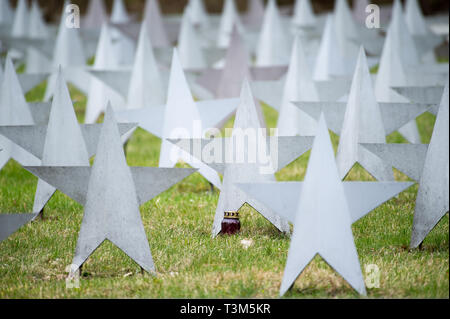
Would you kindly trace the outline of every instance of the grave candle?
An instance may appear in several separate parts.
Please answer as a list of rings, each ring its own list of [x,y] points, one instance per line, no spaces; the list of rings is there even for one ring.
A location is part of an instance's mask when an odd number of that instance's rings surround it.
[[[221,225],[222,226],[221,230],[221,234],[226,235],[233,235],[239,232],[241,227],[240,221],[239,218],[239,213],[237,212],[233,212],[229,211],[224,213],[224,218]]]

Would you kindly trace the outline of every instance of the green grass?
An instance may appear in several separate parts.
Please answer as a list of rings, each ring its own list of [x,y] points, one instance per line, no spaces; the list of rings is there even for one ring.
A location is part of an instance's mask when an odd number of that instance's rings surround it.
[[[30,223],[0,244],[0,298],[239,298],[277,298],[289,246],[289,238],[282,234],[251,208],[245,206],[241,212],[242,232],[237,236],[212,239],[210,235],[218,194],[209,192],[210,185],[196,173],[140,208],[158,274],[156,278],[140,273],[140,268],[120,250],[107,241],[84,264],[80,289],[66,289],[66,267],[71,263],[83,214],[83,208],[59,192],[50,201],[45,211],[45,219]],[[368,298],[449,298],[449,221],[448,213],[426,239],[422,250],[408,251],[417,185],[380,207],[352,227],[363,273],[367,264],[377,264],[381,274],[380,288],[368,289]],[[286,298],[359,298],[358,294],[320,258],[315,258],[298,279]],[[0,211],[6,213],[31,212],[37,179],[12,160],[0,173]],[[157,166],[160,140],[138,129],[128,146],[128,164],[134,166]],[[296,181],[304,179],[309,153],[303,156],[277,174],[278,181]],[[424,144],[429,142],[435,118],[430,115],[422,115],[418,121]],[[84,115],[85,97],[71,87],[77,115],[81,121]],[[373,179],[360,167],[356,166],[346,179],[367,181]],[[269,128],[276,125],[276,111],[263,107]],[[44,84],[28,94],[28,101],[42,99]],[[246,250],[239,242],[243,239],[253,239],[253,245]],[[388,137],[388,142],[404,142],[399,133]],[[408,179],[396,171],[397,180]],[[334,146],[338,144],[338,138],[332,134]],[[231,120],[227,127],[233,126]]]

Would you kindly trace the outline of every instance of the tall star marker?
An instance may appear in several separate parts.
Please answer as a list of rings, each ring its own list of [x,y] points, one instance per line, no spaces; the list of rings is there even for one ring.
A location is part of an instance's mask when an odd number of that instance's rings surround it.
[[[29,171],[72,198],[85,207],[84,214],[71,271],[73,273],[80,268],[89,256],[106,240],[110,241],[121,249],[147,272],[155,273],[155,268],[139,210],[139,206],[150,200],[173,185],[195,172],[195,169],[167,169],[143,167],[139,168],[131,168],[127,165],[117,124],[111,107],[108,107],[98,143],[97,153],[93,167],[24,167]]]
[[[101,129],[101,125],[97,124],[79,125],[76,116],[70,96],[61,69],[60,69],[57,77],[54,97],[52,102],[52,106],[48,123],[41,125],[20,125],[0,126],[0,133],[15,145],[26,151],[40,160],[42,166],[89,166],[89,160],[95,153]],[[45,207],[57,189],[50,185],[39,179],[34,200],[33,212],[42,214]],[[136,124],[119,124],[120,135],[124,135],[136,127]]]
[[[249,83],[245,81],[242,88],[241,97],[231,138],[197,139],[168,140],[182,149],[192,154],[219,173],[223,174],[223,185],[216,210],[212,232],[212,236],[216,237],[221,231],[221,223],[224,217],[224,212],[237,212],[246,202],[281,231],[285,233],[290,233],[290,228],[288,223],[270,208],[255,198],[246,194],[236,187],[236,183],[275,181],[274,172],[283,168],[309,150],[313,142],[313,137],[258,137],[256,141],[248,140],[242,140],[242,132],[258,134],[258,130],[263,128],[262,124],[259,119]],[[257,158],[252,159],[253,152],[257,154],[264,153],[268,155],[268,160]],[[209,161],[206,157],[208,148],[216,153],[213,161]],[[276,145],[278,149],[273,149],[267,145]],[[201,149],[201,154],[196,152]],[[271,169],[266,171],[263,169]]]
[[[416,248],[421,245],[426,237],[449,210],[449,89],[447,84],[442,99],[437,118],[430,145],[416,144],[362,144],[362,147],[366,149],[383,160],[387,164],[391,165],[415,180],[419,182],[419,189],[416,201],[414,220],[410,246]]]
[[[314,257],[318,254],[354,288],[359,294],[366,295],[366,290],[359,260],[353,237],[351,226],[355,222],[383,203],[412,185],[412,183],[372,182],[342,182],[336,165],[332,146],[324,116],[322,114],[318,127],[318,134],[315,139],[306,175],[304,182],[280,183],[264,183],[242,184],[238,185],[243,191],[257,199],[294,224],[294,228],[283,278],[280,290],[280,296],[284,295],[293,285],[297,278]]]
[[[430,109],[428,104],[394,103],[378,103],[376,98],[364,51],[361,46],[357,66],[355,71],[351,89],[347,103],[343,102],[294,102],[298,107],[314,119],[318,119],[322,111],[330,128],[340,136],[337,158],[337,162],[341,178],[345,178],[356,163],[360,164],[376,179],[382,181],[390,181],[394,180],[392,169],[377,157],[358,145],[362,143],[386,143],[386,136]]]
[[[239,99],[209,100],[205,101],[195,102],[192,96],[176,50],[174,49],[167,101],[166,105],[149,107],[133,110],[128,110],[117,113],[117,117],[122,121],[139,123],[139,126],[150,133],[162,139],[162,143],[159,164],[160,167],[174,167],[180,159],[194,167],[199,168],[199,173],[201,174],[217,188],[221,188],[221,182],[217,173],[185,152],[179,150],[166,139],[171,138],[202,138],[203,132],[200,132],[194,128],[195,124],[200,124],[200,130],[201,131],[218,127],[223,120],[233,114],[239,103]]]

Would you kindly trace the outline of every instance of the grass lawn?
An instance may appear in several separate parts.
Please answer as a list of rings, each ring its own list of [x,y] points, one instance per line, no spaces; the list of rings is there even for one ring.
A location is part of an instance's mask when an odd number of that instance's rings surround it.
[[[59,192],[52,198],[45,210],[45,219],[28,224],[0,244],[0,298],[264,298],[277,298],[289,247],[289,237],[281,234],[261,216],[249,207],[241,209],[242,232],[237,236],[212,239],[210,234],[219,192],[211,193],[209,183],[196,173],[140,208],[141,214],[158,273],[157,278],[140,272],[140,268],[120,250],[107,241],[87,260],[83,270],[80,289],[66,289],[66,268],[72,261],[84,208]],[[425,240],[422,250],[408,251],[417,187],[416,185],[383,205],[353,226],[353,232],[364,276],[366,265],[375,264],[380,268],[381,279],[379,288],[368,289],[368,298],[449,298],[449,218],[447,214]],[[358,294],[320,258],[316,257],[299,278],[285,298],[359,298]],[[4,213],[31,212],[37,179],[11,160],[0,173],[0,211]],[[157,166],[160,143],[158,139],[139,129],[127,147],[129,166]],[[309,152],[278,173],[277,178],[281,181],[298,181],[304,179]],[[424,144],[429,143],[434,123],[433,115],[424,114],[418,120]],[[86,98],[71,88],[79,121],[83,120]],[[361,167],[355,166],[347,180],[373,180]],[[264,111],[269,127],[276,126],[277,113],[264,106]],[[29,101],[42,98],[45,86],[41,85],[27,95]],[[388,137],[388,142],[405,142],[397,133]],[[246,249],[240,244],[242,239],[253,239],[253,245]],[[396,171],[398,181],[408,179]],[[339,139],[332,134],[335,148]],[[227,126],[232,127],[232,120]]]

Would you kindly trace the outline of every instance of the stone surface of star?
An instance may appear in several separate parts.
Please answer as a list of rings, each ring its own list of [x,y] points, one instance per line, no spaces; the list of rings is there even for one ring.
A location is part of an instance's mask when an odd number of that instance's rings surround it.
[[[411,242],[411,247],[414,248],[418,247],[429,233],[449,210],[449,138],[448,83],[444,91],[430,145],[416,144],[362,144],[362,147],[368,150],[388,164],[396,168],[413,179],[419,182],[419,190],[416,201],[415,212]]]
[[[117,113],[118,118],[123,121],[139,123],[140,127],[163,140],[161,148],[159,166],[162,167],[174,167],[180,159],[194,167],[199,168],[199,172],[214,185],[219,188],[221,187],[220,177],[211,169],[194,158],[189,154],[178,149],[166,140],[169,138],[203,138],[203,131],[209,129],[219,127],[221,122],[232,115],[236,109],[239,103],[239,99],[233,99],[215,100],[195,102],[192,96],[187,83],[185,75],[181,67],[176,51],[174,50],[172,66],[169,84],[168,97],[166,105],[162,106],[141,108],[141,109],[123,111]],[[195,130],[195,125],[200,125],[200,130]]]
[[[8,56],[6,63],[5,72],[2,79],[0,87],[0,127],[11,125],[34,125],[35,123],[31,109],[31,107],[27,104],[11,60]],[[12,158],[23,165],[38,165],[39,161],[36,157],[26,151],[5,137],[0,134],[0,148],[3,150],[0,154],[0,170]]]
[[[95,153],[100,133],[101,125],[92,124],[88,125],[79,125],[76,116],[70,96],[61,70],[60,69],[56,83],[56,88],[53,100],[50,114],[50,118],[47,124],[39,125],[11,126],[0,126],[0,134],[19,147],[39,159],[42,166],[89,166],[89,160]],[[49,185],[43,181],[39,179],[34,201],[33,212],[37,213],[41,212],[56,190],[53,186]],[[119,124],[120,135],[124,135],[137,126],[134,124]]]
[[[75,200],[84,206],[84,215],[72,264],[79,268],[104,240],[108,240],[117,246],[145,270],[151,273],[155,273],[155,268],[139,210],[139,206],[150,200],[173,185],[195,172],[194,169],[131,168],[127,165],[117,124],[110,106],[106,113],[105,120],[100,135],[95,161],[93,167],[26,167],[26,169]]]
[[[282,232],[290,233],[290,228],[287,222],[258,200],[246,194],[236,187],[235,183],[275,181],[274,173],[292,162],[310,149],[313,138],[309,137],[266,137],[247,142],[246,147],[239,143],[240,138],[238,134],[244,131],[252,131],[256,134],[257,130],[262,128],[248,82],[244,82],[242,90],[240,103],[235,120],[232,137],[228,138],[202,139],[191,140],[187,139],[177,140],[169,140],[174,144],[197,157],[217,172],[223,174],[223,184],[216,210],[212,233],[213,237],[217,236],[221,230],[221,223],[224,217],[224,212],[231,211],[237,211],[246,203],[250,205]],[[220,155],[212,161],[207,160],[206,155],[211,147]],[[260,152],[269,153],[267,161],[263,161],[259,157],[252,160],[252,152],[260,154]],[[270,145],[276,145],[277,149],[272,149]],[[263,171],[264,167],[270,170]],[[201,150],[200,154],[195,150]],[[241,157],[242,161],[237,158]]]
[[[412,185],[412,183],[378,182],[342,182],[335,162],[334,153],[324,117],[320,117],[318,133],[315,139],[306,175],[304,182],[237,184],[240,188],[248,194],[256,198],[294,224],[294,229],[280,291],[282,297],[293,285],[297,278],[314,257],[318,254],[356,290],[361,294],[366,295],[366,290],[360,264],[351,229],[352,224],[386,201]]]
[[[393,181],[394,177],[391,167],[383,162],[380,158],[359,145],[361,143],[386,143],[386,136],[430,109],[430,104],[392,103],[378,103],[376,98],[364,51],[361,47],[357,66],[347,103],[341,102],[294,102],[297,106],[314,119],[318,119],[319,115],[323,112],[330,129],[340,136],[340,140],[337,155],[337,163],[341,178],[345,178],[356,163],[360,164],[376,179],[382,181]]]
[[[35,218],[38,214],[6,214],[2,213],[0,216],[0,243],[9,237],[21,227]]]

